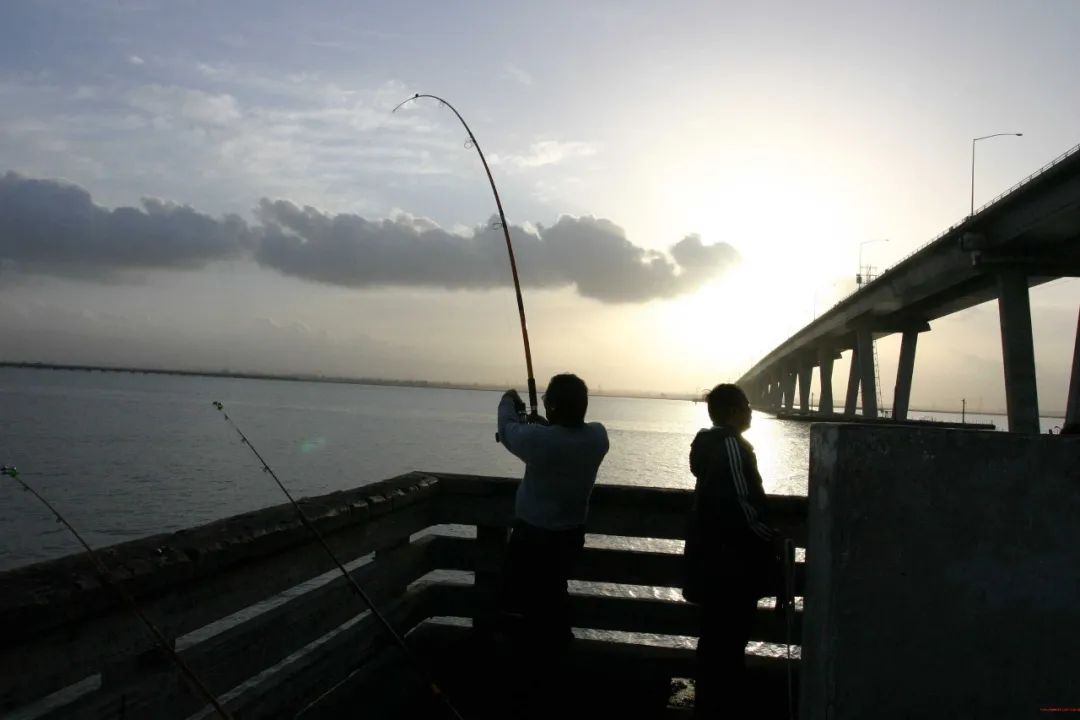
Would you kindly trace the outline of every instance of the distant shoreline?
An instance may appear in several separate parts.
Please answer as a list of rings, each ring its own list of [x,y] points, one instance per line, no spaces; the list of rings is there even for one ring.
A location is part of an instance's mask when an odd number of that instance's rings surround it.
[[[313,375],[290,373],[264,373],[249,371],[211,370],[190,370],[170,368],[154,368],[16,361],[0,361],[0,367],[7,367],[27,369],[164,375],[198,377],[216,377],[234,379],[271,380],[297,382],[335,383],[374,386],[493,391],[506,391],[506,386],[487,383],[468,383],[403,379]],[[611,392],[592,390],[591,394],[595,396],[643,399],[699,400],[700,396],[688,393]]]
[[[123,373],[242,379],[350,384],[372,386],[403,387],[466,390],[503,391],[507,387],[488,383],[468,383],[403,379],[313,375],[290,373],[263,373],[250,371],[208,370],[189,370],[170,368],[153,368],[18,361],[0,361],[0,367],[8,367],[28,369]],[[593,396],[639,399],[657,399],[687,401],[700,401],[701,395],[683,392],[653,393],[638,391],[615,391],[591,390]],[[923,408],[911,408],[908,414],[924,412],[960,414],[960,410]],[[1053,419],[1064,419],[1063,411],[1040,412],[1041,417]],[[968,411],[971,415],[1004,416],[1004,411]]]

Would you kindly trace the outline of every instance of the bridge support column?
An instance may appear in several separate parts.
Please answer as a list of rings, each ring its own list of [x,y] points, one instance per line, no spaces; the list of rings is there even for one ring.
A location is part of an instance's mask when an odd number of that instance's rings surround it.
[[[818,347],[818,359],[820,390],[818,409],[819,413],[828,414],[833,414],[832,374],[833,368],[833,356],[832,349],[824,345]]]
[[[918,330],[905,330],[902,336],[897,376],[894,392],[893,419],[900,420],[906,420],[909,407],[910,396],[917,342],[919,334]]]
[[[859,353],[857,345],[852,349],[846,395],[844,415],[848,416],[855,416],[859,389]]]
[[[813,365],[806,364],[799,367],[798,375],[800,410],[807,414],[810,410],[810,401],[809,399],[813,369]]]
[[[864,417],[873,418],[878,417],[876,379],[874,369],[873,342],[873,333],[869,330],[859,330],[857,334],[858,356],[858,365],[860,380],[862,403],[862,413]]]
[[[1078,314],[1077,331],[1066,408],[1066,414],[1065,423],[1080,423],[1080,311]]]
[[[785,370],[783,376],[784,392],[784,409],[789,412],[793,410],[794,404],[794,395],[796,387],[796,372]]]
[[[1026,276],[1020,271],[1007,271],[998,276],[999,296],[998,300],[1009,432],[1036,433],[1040,431],[1036,380],[1028,285]]]

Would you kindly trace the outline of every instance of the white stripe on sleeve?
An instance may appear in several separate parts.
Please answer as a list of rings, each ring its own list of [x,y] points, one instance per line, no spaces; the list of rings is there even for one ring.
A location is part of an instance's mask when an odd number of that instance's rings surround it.
[[[773,535],[772,530],[758,519],[756,511],[749,502],[748,488],[743,470],[741,454],[741,449],[734,437],[729,436],[726,440],[727,449],[738,501],[751,531],[764,540],[770,540]]]

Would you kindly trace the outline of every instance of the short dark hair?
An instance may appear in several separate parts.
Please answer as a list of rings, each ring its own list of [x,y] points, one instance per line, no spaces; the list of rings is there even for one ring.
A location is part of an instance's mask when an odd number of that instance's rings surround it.
[[[544,395],[545,400],[554,406],[558,421],[562,424],[574,426],[583,424],[588,404],[588,388],[584,381],[576,375],[569,373],[554,375],[550,380]]]
[[[730,383],[722,383],[717,385],[705,394],[704,398],[707,403],[709,416],[715,422],[720,422],[726,419],[732,410],[744,408],[748,405],[748,399],[744,392],[737,385]]]

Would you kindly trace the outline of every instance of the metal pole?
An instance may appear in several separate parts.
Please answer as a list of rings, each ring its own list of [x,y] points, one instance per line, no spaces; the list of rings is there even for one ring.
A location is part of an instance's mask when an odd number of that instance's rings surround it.
[[[971,179],[971,201],[969,217],[974,215],[974,191],[975,169],[975,143],[982,140],[1004,136],[1012,136],[1021,137],[1024,133],[1013,133],[997,133],[985,136],[977,137],[972,139],[972,156]]]
[[[975,170],[975,147],[976,139],[972,139],[971,166],[971,182],[970,186],[971,190],[971,202],[970,206],[969,217],[974,214],[974,192]]]

